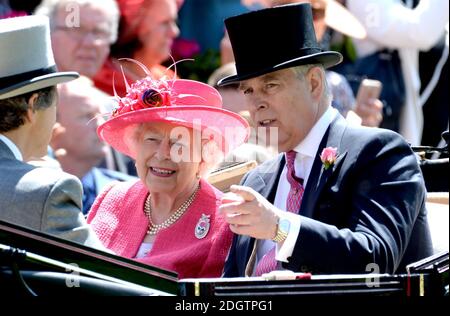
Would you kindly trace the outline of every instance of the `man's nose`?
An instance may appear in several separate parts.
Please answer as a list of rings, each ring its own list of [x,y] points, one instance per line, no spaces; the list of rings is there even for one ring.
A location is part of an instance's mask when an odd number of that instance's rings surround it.
[[[260,110],[268,108],[268,104],[266,100],[257,96],[255,96],[250,98],[247,103],[249,104],[249,111],[255,112]]]
[[[180,34],[180,30],[176,24],[177,23],[171,23],[169,30],[169,31],[171,38],[176,38]]]
[[[100,37],[96,35],[94,31],[89,31],[84,33],[82,39],[82,43],[85,45],[91,45],[93,46],[102,45],[105,43],[105,39]]]

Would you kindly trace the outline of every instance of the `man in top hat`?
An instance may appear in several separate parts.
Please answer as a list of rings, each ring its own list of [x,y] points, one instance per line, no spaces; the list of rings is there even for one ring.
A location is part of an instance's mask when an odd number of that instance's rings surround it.
[[[260,275],[282,268],[298,272],[310,272],[314,274],[381,272],[388,273],[404,271],[405,265],[431,255],[431,241],[424,208],[425,192],[424,182],[413,152],[403,138],[392,131],[348,125],[332,106],[323,70],[339,63],[342,57],[338,52],[320,50],[315,37],[310,4],[301,3],[265,9],[229,18],[225,22],[230,38],[236,62],[237,74],[223,79],[219,84],[239,83],[252,119],[260,127],[278,129],[278,148],[282,153],[276,158],[266,162],[247,174],[242,181],[243,186],[233,186],[234,201],[224,200],[221,208],[235,236],[224,270],[224,277]]]
[[[56,84],[78,78],[77,72],[57,72],[51,48],[48,17],[28,16],[1,20],[0,22],[0,220],[6,221],[44,232],[94,247],[101,247],[100,242],[87,225],[81,212],[81,204],[82,189],[78,179],[57,169],[32,166],[25,162],[45,156],[56,116],[56,105],[57,99]]]

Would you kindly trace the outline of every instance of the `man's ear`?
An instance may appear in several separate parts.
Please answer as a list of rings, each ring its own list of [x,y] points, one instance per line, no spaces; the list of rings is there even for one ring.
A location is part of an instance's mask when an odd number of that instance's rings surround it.
[[[56,122],[53,127],[52,132],[51,140],[50,141],[50,145],[54,148],[59,144],[59,140],[62,134],[63,135],[67,129],[58,122]]]
[[[33,93],[31,97],[29,98],[27,103],[28,105],[28,107],[26,115],[26,119],[28,122],[33,124],[36,120],[36,114],[34,108],[35,103],[36,103],[39,96],[39,94],[37,93]]]
[[[59,158],[66,155],[66,151],[64,148],[60,148],[61,141],[61,137],[65,134],[66,130],[66,128],[58,122],[56,122],[53,127],[52,132],[52,134],[49,145],[53,150],[54,158],[58,159]]]
[[[53,127],[52,132],[52,138],[57,137],[61,136],[60,135],[65,133],[66,129],[64,126],[63,126],[58,122],[56,122]]]
[[[324,71],[319,67],[313,67],[308,71],[307,75],[308,81],[310,84],[310,90],[311,96],[315,101],[319,102],[321,99],[325,88],[323,84],[325,79],[324,76]]]

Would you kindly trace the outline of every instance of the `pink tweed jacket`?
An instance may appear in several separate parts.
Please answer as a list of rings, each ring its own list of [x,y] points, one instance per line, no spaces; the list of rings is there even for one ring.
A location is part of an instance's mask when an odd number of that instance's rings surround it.
[[[168,228],[161,231],[157,234],[152,248],[147,256],[136,260],[151,265],[177,272],[180,278],[219,277],[222,273],[223,266],[232,241],[232,232],[222,216],[217,213],[222,193],[205,181],[201,179],[201,186],[194,201],[181,218]],[[143,210],[148,191],[141,181],[116,183],[108,188],[99,195],[94,203],[88,216],[88,221],[101,241],[107,248],[124,257],[131,258],[135,257],[146,234],[148,222]],[[197,239],[194,233],[196,225],[203,214],[210,216],[210,231],[203,239]]]

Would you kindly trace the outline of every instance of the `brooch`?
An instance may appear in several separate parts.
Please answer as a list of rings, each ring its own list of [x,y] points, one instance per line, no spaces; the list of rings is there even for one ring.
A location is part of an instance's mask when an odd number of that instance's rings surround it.
[[[203,239],[208,234],[210,227],[210,215],[208,215],[202,214],[202,215],[197,224],[195,228],[195,237],[198,239]]]

